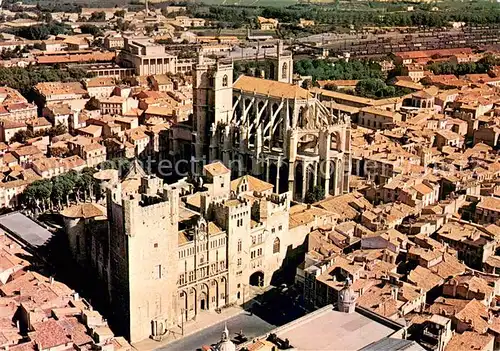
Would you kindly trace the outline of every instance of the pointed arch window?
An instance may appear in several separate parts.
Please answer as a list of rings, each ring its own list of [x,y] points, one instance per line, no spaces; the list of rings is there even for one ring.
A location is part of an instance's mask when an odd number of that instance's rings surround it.
[[[227,87],[228,85],[228,76],[226,75],[224,75],[222,81],[222,85],[223,87]]]
[[[282,78],[285,79],[287,78],[288,74],[288,66],[287,62],[284,62],[282,68]]]
[[[275,253],[279,253],[280,251],[280,240],[279,238],[275,238],[273,244],[273,254]]]

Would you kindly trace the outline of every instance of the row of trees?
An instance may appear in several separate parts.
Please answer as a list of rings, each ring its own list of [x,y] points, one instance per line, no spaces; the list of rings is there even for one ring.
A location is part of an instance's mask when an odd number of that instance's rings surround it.
[[[66,126],[62,124],[57,125],[45,130],[41,130],[37,132],[33,132],[30,130],[23,130],[16,132],[10,140],[10,143],[18,142],[24,144],[29,139],[37,137],[46,136],[52,137],[64,134],[68,131]]]
[[[29,209],[39,212],[43,212],[49,209],[60,210],[68,206],[73,202],[87,201],[91,199],[99,200],[101,194],[98,188],[98,184],[93,176],[99,169],[118,169],[120,177],[127,173],[130,167],[130,161],[125,158],[117,158],[112,160],[108,160],[100,164],[97,168],[87,167],[80,172],[72,170],[67,173],[48,179],[44,179],[38,180],[30,184],[24,191],[22,195],[22,203],[26,205]]]
[[[89,198],[92,198],[95,191],[96,183],[93,174],[97,171],[93,168],[86,168],[81,171],[83,172],[72,171],[55,177],[51,179],[44,179],[36,181],[29,185],[22,194],[23,202],[28,208],[42,212],[48,209],[53,209],[60,210],[65,206],[69,206],[71,201],[85,201]]]
[[[18,90],[26,97],[32,101],[31,93],[34,86],[40,82],[54,82],[58,81],[67,82],[81,81],[82,79],[90,77],[88,73],[84,70],[79,68],[70,68],[66,70],[59,69],[58,67],[30,67],[26,68],[12,67],[0,67],[0,86],[8,86]]]
[[[360,80],[357,84],[355,90],[356,95],[369,98],[385,98],[405,95],[410,93],[411,91],[407,89],[403,88],[396,87],[391,85],[387,85],[383,80],[375,78],[371,78]]]
[[[406,11],[407,6],[399,5],[384,4],[376,6],[364,6],[360,5],[355,8],[349,8],[348,3],[317,6],[303,4],[284,7],[277,6],[259,7],[213,6],[205,7],[193,5],[188,8],[196,16],[207,18],[224,23],[229,23],[231,27],[238,28],[246,24],[252,25],[252,18],[259,16],[278,19],[282,23],[297,23],[302,18],[312,19],[319,23],[346,27],[353,25],[358,27],[370,25],[377,26],[412,26],[441,27],[446,26],[451,22],[464,22],[470,24],[483,25],[500,24],[500,6],[495,3],[480,2],[474,3],[461,3],[455,2],[444,6],[438,11],[431,11],[433,6],[423,5],[414,5],[415,11]]]
[[[356,85],[354,91],[351,90],[347,91],[339,89],[335,85],[331,84],[327,84],[324,88],[328,90],[344,92],[350,94],[363,97],[377,99],[387,98],[391,97],[402,96],[411,93],[411,90],[404,88],[400,88],[392,85],[388,85],[384,80],[377,78],[369,78],[360,80]]]
[[[62,23],[52,22],[51,23],[36,25],[25,27],[21,27],[9,29],[8,32],[15,35],[25,38],[29,40],[44,40],[48,39],[50,35],[69,34],[73,33],[72,29],[67,25]]]
[[[333,62],[333,61],[313,59],[302,59],[294,63],[294,72],[295,72],[303,76],[312,76],[313,81],[320,80],[345,80],[373,78],[377,78],[381,79],[385,78],[380,66],[377,62],[369,60],[354,60],[350,61],[340,60]]]
[[[486,73],[494,66],[500,64],[500,60],[490,55],[487,55],[477,62],[473,62],[461,63],[458,64],[450,62],[437,62],[427,65],[427,69],[428,69],[437,75],[442,74],[453,74],[457,76],[468,74]]]

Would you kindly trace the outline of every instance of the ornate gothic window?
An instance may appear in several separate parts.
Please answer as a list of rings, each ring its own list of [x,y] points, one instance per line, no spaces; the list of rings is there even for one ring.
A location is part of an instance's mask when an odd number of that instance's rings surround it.
[[[223,87],[227,87],[228,85],[228,76],[226,75],[224,75],[222,81],[222,85]]]
[[[282,78],[285,79],[287,78],[288,69],[288,65],[285,61],[285,63],[283,63],[282,70]]]
[[[280,251],[280,240],[279,238],[275,238],[274,242],[273,243],[273,253],[279,253]]]

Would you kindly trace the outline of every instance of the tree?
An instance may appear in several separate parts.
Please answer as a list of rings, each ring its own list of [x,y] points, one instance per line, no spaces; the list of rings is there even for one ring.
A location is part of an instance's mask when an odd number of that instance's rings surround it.
[[[62,207],[62,201],[65,197],[65,187],[63,183],[64,182],[64,178],[60,176],[53,178],[53,184],[52,188],[51,197],[52,201],[57,204],[57,209],[61,209]]]
[[[66,148],[62,147],[56,147],[58,148],[53,147],[51,148],[50,149],[50,156],[53,157],[66,157],[67,155],[68,150]]]
[[[126,13],[126,11],[124,10],[119,10],[114,13],[115,17],[124,18]]]
[[[88,21],[91,22],[105,22],[106,20],[106,13],[103,11],[99,11],[91,14],[91,16]]]
[[[84,24],[80,26],[80,29],[83,34],[84,33],[93,35],[95,37],[102,36],[103,34],[102,30],[98,27],[94,25],[90,24]]]
[[[91,97],[87,102],[85,105],[85,109],[91,111],[96,110],[100,110],[100,103],[98,99],[94,97]]]
[[[46,23],[51,23],[53,20],[52,14],[48,12],[44,12],[40,14],[39,19],[40,20]]]
[[[50,136],[48,137],[52,138],[59,135],[66,134],[68,131],[68,129],[65,124],[59,123],[58,124],[52,127],[47,131],[43,134]]]
[[[329,60],[309,59],[303,59],[295,62],[293,70],[302,76],[312,76],[313,81],[320,80],[344,80],[374,78],[385,79],[385,75],[382,71],[380,66],[377,62],[369,60],[352,60],[348,61],[342,60],[333,61]]]
[[[148,35],[150,35],[154,32],[155,28],[153,25],[148,25],[144,28],[146,35],[150,36]]]
[[[313,190],[306,193],[305,202],[310,204],[313,203],[317,202],[323,199],[325,195],[324,189],[319,185],[317,185],[312,189]]]
[[[311,89],[313,87],[313,83],[311,79],[305,79],[302,83],[302,87],[305,89]]]
[[[36,199],[37,203],[37,207],[43,211],[46,209],[50,202],[50,199],[52,191],[52,187],[53,185],[51,181],[46,179],[36,181],[32,184],[35,186]]]
[[[26,130],[20,130],[13,135],[9,142],[12,143],[18,142],[19,143],[23,144],[25,143],[27,139],[29,139],[33,137],[33,135],[30,131]]]

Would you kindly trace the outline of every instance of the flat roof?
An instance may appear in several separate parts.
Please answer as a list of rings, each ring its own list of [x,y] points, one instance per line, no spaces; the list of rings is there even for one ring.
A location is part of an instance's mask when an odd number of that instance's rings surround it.
[[[0,227],[10,234],[14,235],[18,239],[32,247],[40,247],[46,244],[50,240],[53,235],[52,233],[29,218],[20,212],[13,212],[0,217]]]
[[[333,305],[328,305],[321,309],[311,313],[282,327],[275,331],[278,337],[283,340],[288,339],[293,348],[301,350],[358,350],[368,345],[387,337],[396,332],[396,330],[378,322],[357,312],[349,313],[340,312],[333,309]]]

